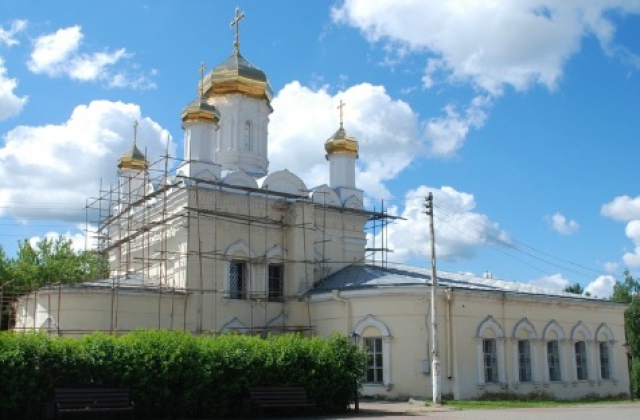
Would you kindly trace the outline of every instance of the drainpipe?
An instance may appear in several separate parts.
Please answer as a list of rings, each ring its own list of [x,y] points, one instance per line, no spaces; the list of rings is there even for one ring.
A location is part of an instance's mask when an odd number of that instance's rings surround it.
[[[445,311],[446,321],[447,350],[447,376],[450,380],[453,376],[453,348],[452,339],[453,331],[451,311],[451,305],[453,289],[448,287],[445,291],[446,313]]]
[[[348,337],[350,334],[350,328],[349,324],[350,312],[350,303],[348,299],[344,299],[340,297],[340,291],[336,289],[337,290],[332,290],[332,295],[334,299],[345,304],[345,333]]]

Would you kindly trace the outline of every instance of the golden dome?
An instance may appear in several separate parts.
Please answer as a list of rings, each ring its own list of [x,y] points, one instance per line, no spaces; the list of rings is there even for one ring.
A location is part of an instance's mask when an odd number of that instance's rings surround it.
[[[206,102],[204,98],[197,99],[192,102],[182,111],[181,116],[183,122],[183,126],[189,122],[204,121],[217,124],[220,118],[219,111],[212,105]]]
[[[359,146],[357,140],[353,137],[347,134],[342,125],[337,132],[330,138],[326,141],[324,146],[326,151],[328,155],[342,153],[349,154],[353,154],[358,157]]]
[[[119,169],[128,169],[145,170],[149,168],[149,163],[145,156],[137,147],[135,140],[131,148],[131,149],[124,153],[120,158],[117,165]]]
[[[273,94],[265,73],[247,61],[240,53],[237,48],[228,59],[213,69],[204,79],[201,83],[200,89],[203,91],[206,97],[236,93],[240,93],[250,97],[261,99],[265,99],[270,103]]]

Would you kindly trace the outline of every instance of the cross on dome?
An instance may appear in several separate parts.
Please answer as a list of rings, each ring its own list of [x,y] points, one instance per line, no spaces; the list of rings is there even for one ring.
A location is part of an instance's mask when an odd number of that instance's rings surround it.
[[[339,109],[340,122],[340,126],[342,129],[343,125],[343,109],[346,104],[340,98],[340,103],[337,109]]]
[[[242,20],[245,16],[244,12],[241,12],[239,8],[237,7],[236,6],[235,12],[235,16],[233,20],[231,21],[230,25],[231,27],[235,27],[235,32],[234,49],[236,52],[239,51],[239,26],[240,20]]]

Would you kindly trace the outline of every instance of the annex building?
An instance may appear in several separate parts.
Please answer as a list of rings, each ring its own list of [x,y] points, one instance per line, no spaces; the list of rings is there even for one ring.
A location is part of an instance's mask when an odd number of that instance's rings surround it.
[[[100,281],[46,287],[21,297],[14,303],[16,331],[45,331],[53,335],[83,335],[97,330],[120,334],[137,328],[179,329],[198,334],[240,333],[261,335],[290,333],[325,336],[338,331],[350,336],[370,354],[364,380],[364,394],[388,397],[431,397],[431,275],[428,269],[386,263],[385,244],[368,251],[365,228],[380,232],[393,218],[384,212],[364,209],[364,192],[357,187],[356,168],[360,144],[343,126],[327,127],[325,148],[316,152],[326,154],[330,183],[309,189],[301,178],[283,168],[269,169],[268,130],[272,93],[266,74],[242,56],[236,30],[234,49],[229,57],[200,78],[197,96],[180,114],[184,131],[184,156],[179,159],[163,156],[164,171],[153,171],[149,159],[140,151],[135,127],[131,148],[113,165],[119,176],[118,188],[101,192],[94,205],[100,214],[99,247],[109,257],[111,277]],[[534,287],[525,284],[439,271],[437,296],[442,392],[460,400],[486,393],[518,393],[547,392],[561,398],[627,393],[628,387],[627,363],[621,344],[624,340],[623,305]]]

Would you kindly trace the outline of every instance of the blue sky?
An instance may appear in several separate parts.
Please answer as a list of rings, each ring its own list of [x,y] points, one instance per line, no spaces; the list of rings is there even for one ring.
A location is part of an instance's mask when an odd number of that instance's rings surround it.
[[[138,141],[153,161],[162,154],[169,135],[172,155],[182,157],[181,109],[195,97],[201,62],[210,69],[228,57],[233,49],[233,32],[229,25],[237,5],[247,16],[241,23],[240,48],[244,56],[267,74],[274,92],[269,139],[270,170],[286,168],[300,176],[309,188],[329,181],[322,144],[338,127],[338,100],[345,101],[345,128],[360,141],[357,182],[367,196],[367,206],[380,208],[382,200],[389,211],[407,219],[388,228],[390,259],[417,265],[428,265],[428,223],[421,209],[425,194],[435,193],[438,269],[479,273],[489,271],[496,277],[560,288],[577,281],[599,296],[609,295],[612,283],[627,268],[640,275],[640,193],[637,183],[640,127],[640,0],[570,1],[367,1],[145,1],[65,2],[0,0],[0,242],[9,255],[15,254],[17,241],[61,233],[84,245],[85,200],[115,181],[117,158],[131,145],[133,120],[140,120]]]

